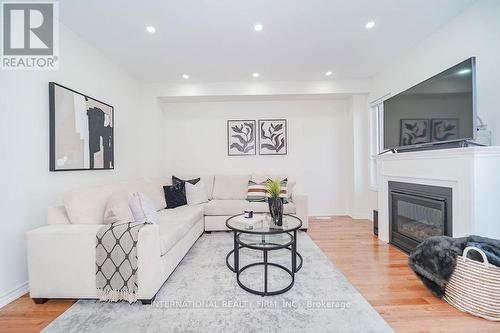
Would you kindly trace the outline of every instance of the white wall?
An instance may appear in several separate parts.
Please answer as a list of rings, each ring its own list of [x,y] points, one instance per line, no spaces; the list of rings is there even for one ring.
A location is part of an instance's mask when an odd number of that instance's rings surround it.
[[[351,178],[348,189],[349,193],[349,207],[348,212],[350,216],[356,219],[372,219],[373,214],[372,212],[377,206],[377,194],[375,190],[370,189],[370,126],[369,109],[366,95],[352,95],[349,99],[349,112],[351,120],[351,126],[350,131],[352,152],[351,163],[352,169]]]
[[[370,97],[370,101],[377,99],[388,93],[396,94],[472,56],[477,56],[477,107],[478,113],[488,125],[492,132],[492,143],[500,146],[500,98],[498,98],[498,92],[500,85],[500,68],[499,64],[500,54],[500,0],[480,0],[426,39],[392,65],[382,71],[374,77]]]
[[[166,173],[212,174],[283,173],[296,180],[298,191],[309,195],[310,215],[346,214],[348,208],[347,203],[348,197],[345,192],[349,185],[350,172],[349,165],[350,151],[352,147],[346,144],[350,131],[347,100],[283,100],[279,101],[241,101],[185,103],[168,103],[164,104],[165,120],[164,132],[166,147]],[[286,118],[288,127],[288,154],[284,156],[227,156],[227,143],[226,120],[231,119],[265,119],[267,118]]]
[[[12,298],[26,291],[27,273],[25,251],[25,234],[27,230],[44,224],[47,206],[61,202],[61,194],[66,190],[83,186],[112,182],[118,179],[128,179],[139,178],[141,174],[150,173],[147,167],[154,164],[158,154],[154,145],[150,147],[150,140],[143,138],[142,132],[149,132],[150,127],[146,126],[151,110],[145,110],[139,107],[141,94],[140,84],[126,74],[111,61],[103,56],[91,46],[63,26],[60,27],[60,69],[56,71],[0,71],[0,152],[3,160],[0,166],[1,187],[0,208],[2,214],[0,238],[0,307]],[[115,107],[115,171],[49,172],[49,126],[48,81],[54,81],[108,103]]]

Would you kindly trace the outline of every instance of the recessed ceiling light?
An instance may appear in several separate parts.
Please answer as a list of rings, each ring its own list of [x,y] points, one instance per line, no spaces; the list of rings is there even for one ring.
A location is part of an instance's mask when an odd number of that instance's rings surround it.
[[[146,29],[149,33],[155,33],[156,31],[155,27],[151,26],[147,26]]]
[[[457,74],[462,75],[468,74],[472,71],[471,70],[470,68],[464,68],[466,69],[459,70],[457,73]]]
[[[260,74],[256,72],[251,75],[255,78],[257,78],[261,75]]]
[[[255,24],[254,26],[254,30],[257,31],[262,31],[263,29],[263,25],[261,24]]]
[[[375,22],[374,21],[370,21],[366,23],[365,26],[366,29],[370,29],[374,27],[375,26]]]
[[[326,74],[324,75],[328,76],[331,76],[333,74],[332,71],[328,71],[324,73]]]
[[[189,75],[187,74],[182,74],[182,78],[187,79],[189,79]]]

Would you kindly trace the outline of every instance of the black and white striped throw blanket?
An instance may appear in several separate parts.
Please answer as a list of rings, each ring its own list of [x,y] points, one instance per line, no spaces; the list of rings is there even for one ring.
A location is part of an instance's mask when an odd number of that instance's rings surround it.
[[[137,297],[136,293],[138,289],[137,278],[137,269],[138,265],[137,252],[137,247],[139,230],[148,223],[140,223],[133,222],[129,223],[115,223],[103,226],[97,233],[96,258],[96,277],[97,297],[102,301],[116,302],[124,299],[130,303],[137,301]]]

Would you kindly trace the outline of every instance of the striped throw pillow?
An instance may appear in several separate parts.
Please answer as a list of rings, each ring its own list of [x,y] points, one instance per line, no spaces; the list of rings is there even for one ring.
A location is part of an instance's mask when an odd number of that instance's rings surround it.
[[[282,198],[284,204],[288,203],[288,181],[286,177],[285,179],[281,180],[280,185],[280,198]],[[266,196],[269,197],[270,195],[266,193]],[[265,182],[269,181],[273,181],[270,179],[269,179]]]
[[[264,202],[266,199],[266,195],[267,191],[266,188],[266,182],[264,182],[258,183],[250,180],[248,183],[247,196],[247,200],[253,202]]]

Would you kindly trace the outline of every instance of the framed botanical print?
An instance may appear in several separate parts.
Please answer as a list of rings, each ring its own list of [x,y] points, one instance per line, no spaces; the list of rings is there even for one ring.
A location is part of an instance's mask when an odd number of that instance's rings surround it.
[[[420,144],[427,143],[431,141],[431,136],[430,119],[400,119],[400,146],[404,146]]]
[[[259,131],[259,155],[287,155],[287,123],[286,119],[264,119],[258,121]]]
[[[432,141],[435,142],[454,140],[459,138],[459,118],[454,118],[450,119],[431,119],[432,137]]]
[[[114,108],[110,105],[56,83],[50,81],[49,86],[50,136],[50,152],[49,171],[96,170],[114,169]]]
[[[256,155],[256,120],[227,120],[227,147],[229,156],[235,156]]]

